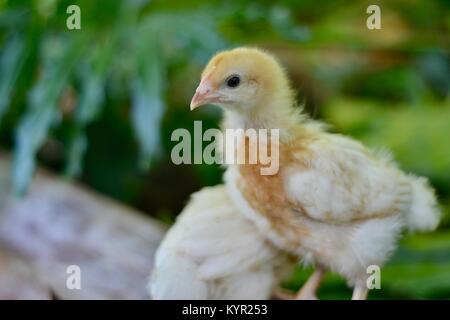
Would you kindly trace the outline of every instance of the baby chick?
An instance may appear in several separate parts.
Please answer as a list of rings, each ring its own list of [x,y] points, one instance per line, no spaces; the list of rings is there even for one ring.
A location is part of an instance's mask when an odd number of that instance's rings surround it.
[[[232,204],[224,185],[213,187],[205,188],[193,195],[189,203],[178,217],[176,222],[166,235],[156,253],[155,263],[149,285],[150,296],[154,299],[268,299],[282,277],[288,273],[294,266],[293,261],[285,254],[276,249],[263,238],[257,231],[254,225],[241,215]]]
[[[255,223],[260,233],[268,238],[277,246],[294,254],[315,265],[317,269],[299,293],[298,298],[313,298],[326,268],[343,275],[354,288],[353,299],[365,299],[367,295],[367,267],[371,265],[382,266],[396,247],[397,241],[403,229],[426,231],[435,229],[439,221],[439,213],[434,193],[425,178],[417,177],[400,171],[388,155],[370,150],[351,138],[326,132],[324,125],[300,114],[286,73],[274,57],[263,51],[251,48],[238,48],[233,50],[221,52],[212,58],[202,73],[201,81],[191,102],[191,110],[205,104],[216,104],[224,109],[224,118],[223,128],[260,129],[280,129],[279,142],[276,146],[279,154],[279,171],[273,175],[261,175],[262,163],[229,165],[225,177],[227,188],[237,208]],[[236,151],[247,151],[256,146],[246,137],[236,145]]]

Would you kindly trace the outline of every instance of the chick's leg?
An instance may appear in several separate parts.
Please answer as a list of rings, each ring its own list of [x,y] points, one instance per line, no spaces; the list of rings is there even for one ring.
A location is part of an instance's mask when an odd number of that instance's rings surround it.
[[[352,300],[366,300],[367,298],[368,293],[368,289],[365,284],[363,284],[359,283],[361,284],[356,284],[353,291]]]
[[[301,300],[317,300],[316,292],[325,274],[325,268],[321,266],[318,266],[314,272],[308,279],[307,281],[296,295],[294,299]]]

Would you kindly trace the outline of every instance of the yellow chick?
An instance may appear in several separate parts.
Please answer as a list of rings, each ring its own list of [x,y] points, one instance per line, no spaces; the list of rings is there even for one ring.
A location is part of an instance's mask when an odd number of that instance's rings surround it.
[[[269,243],[264,237],[260,235],[254,225],[239,212],[232,203],[224,185],[213,187],[205,188],[194,194],[188,204],[178,217],[176,222],[167,233],[156,253],[154,266],[149,284],[149,291],[152,299],[245,299],[258,300],[270,298],[272,293],[277,293],[278,282],[293,269],[294,263],[292,259]]]
[[[275,175],[261,175],[262,164],[232,164],[228,166],[225,179],[230,196],[238,209],[254,222],[260,233],[280,248],[289,252],[316,266],[316,271],[298,293],[298,299],[313,299],[326,268],[343,275],[354,289],[352,299],[365,299],[367,295],[367,268],[372,265],[382,266],[396,247],[397,241],[403,230],[432,230],[437,227],[440,215],[434,193],[426,179],[401,172],[388,154],[376,153],[351,138],[326,132],[324,125],[301,114],[296,102],[286,72],[272,55],[254,48],[239,48],[222,52],[212,58],[202,73],[201,81],[191,102],[191,110],[205,104],[216,104],[224,109],[223,129],[279,129],[279,142],[276,146],[279,156],[279,169]],[[247,139],[241,139],[236,146],[236,151],[248,151],[255,146]]]

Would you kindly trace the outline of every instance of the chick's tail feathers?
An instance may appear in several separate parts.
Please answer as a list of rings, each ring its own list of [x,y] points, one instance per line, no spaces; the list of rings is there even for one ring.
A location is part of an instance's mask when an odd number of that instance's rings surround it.
[[[434,191],[429,184],[427,178],[419,177],[412,175],[408,175],[408,179],[411,183],[412,195],[411,206],[409,211],[407,214],[407,228],[411,231],[431,231],[437,228],[440,218],[440,212]]]

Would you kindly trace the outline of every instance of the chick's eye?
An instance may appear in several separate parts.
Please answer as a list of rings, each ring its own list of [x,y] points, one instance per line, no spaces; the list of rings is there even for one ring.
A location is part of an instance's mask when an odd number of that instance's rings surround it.
[[[226,85],[231,88],[233,88],[237,87],[240,83],[241,80],[239,76],[235,75],[234,75],[230,77],[226,80]]]

